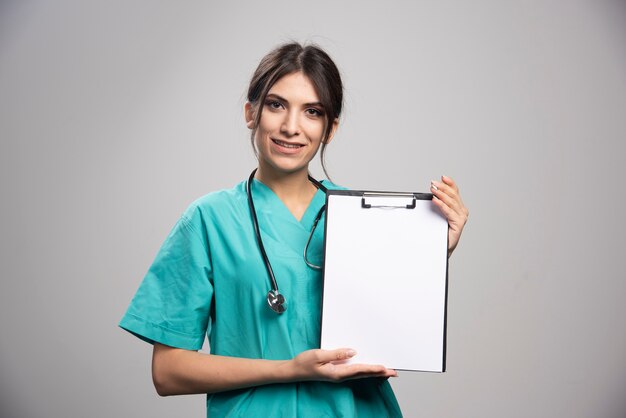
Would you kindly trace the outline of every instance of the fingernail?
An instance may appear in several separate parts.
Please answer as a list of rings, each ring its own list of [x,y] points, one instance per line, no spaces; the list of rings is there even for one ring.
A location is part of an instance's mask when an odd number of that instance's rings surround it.
[[[438,190],[437,186],[435,185],[434,181],[431,181],[431,188],[434,190]]]
[[[352,356],[356,355],[356,351],[352,349],[348,349],[346,353],[347,357],[354,357]]]

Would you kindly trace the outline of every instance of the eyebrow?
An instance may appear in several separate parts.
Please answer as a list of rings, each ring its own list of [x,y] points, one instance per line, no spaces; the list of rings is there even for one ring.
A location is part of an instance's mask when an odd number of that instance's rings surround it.
[[[272,97],[277,99],[286,103],[290,102],[286,99],[277,94],[273,93],[268,93],[270,94],[267,94],[266,98],[268,98]],[[323,108],[323,106],[321,102],[312,102],[308,103],[305,103],[304,106],[307,107],[315,106]]]

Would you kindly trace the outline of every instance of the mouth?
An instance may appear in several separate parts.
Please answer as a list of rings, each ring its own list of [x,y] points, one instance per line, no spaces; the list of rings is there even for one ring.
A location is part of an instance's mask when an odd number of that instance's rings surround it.
[[[296,143],[291,143],[271,138],[272,141],[276,144],[282,147],[290,149],[298,149],[303,147],[305,145]]]

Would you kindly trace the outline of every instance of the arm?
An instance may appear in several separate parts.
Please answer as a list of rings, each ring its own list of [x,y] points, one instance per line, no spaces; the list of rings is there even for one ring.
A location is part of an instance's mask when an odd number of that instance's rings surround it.
[[[152,364],[153,381],[158,394],[162,396],[201,393],[211,393],[243,388],[267,384],[314,380],[338,382],[350,379],[369,377],[385,377],[397,376],[397,372],[379,365],[347,364],[344,361],[355,355],[355,351],[348,349],[327,350],[315,349],[306,351],[290,360],[273,360],[238,358],[207,354],[166,346],[155,342],[153,351]]]
[[[448,221],[449,226],[448,233],[448,256],[449,258],[458,244],[462,231],[468,219],[469,212],[463,203],[461,199],[458,187],[452,178],[446,176],[442,176],[440,181],[431,181],[431,190],[434,196],[433,202],[441,211]]]

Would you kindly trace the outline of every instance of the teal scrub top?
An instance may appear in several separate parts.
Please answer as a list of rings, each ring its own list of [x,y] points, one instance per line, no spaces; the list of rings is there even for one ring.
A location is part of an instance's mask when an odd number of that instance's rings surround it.
[[[256,241],[244,181],[232,189],[211,193],[193,202],[180,218],[164,242],[120,323],[120,327],[146,341],[189,350],[199,350],[208,334],[211,354],[237,357],[280,360],[290,359],[303,351],[320,347],[320,316],[322,292],[322,273],[306,265],[302,255],[315,218],[325,199],[325,193],[319,189],[299,222],[271,189],[256,179],[252,182],[252,191],[263,241],[280,290],[286,300],[286,311],[279,315],[268,308],[266,296],[271,284]],[[367,378],[338,383],[326,382],[304,382],[264,385],[245,389],[209,394],[207,398],[207,416],[212,417],[377,417],[401,417],[401,412],[388,381],[380,378]],[[317,265],[323,264],[323,218],[313,235],[308,252],[308,260]],[[325,180],[323,185],[329,189],[340,188]]]

